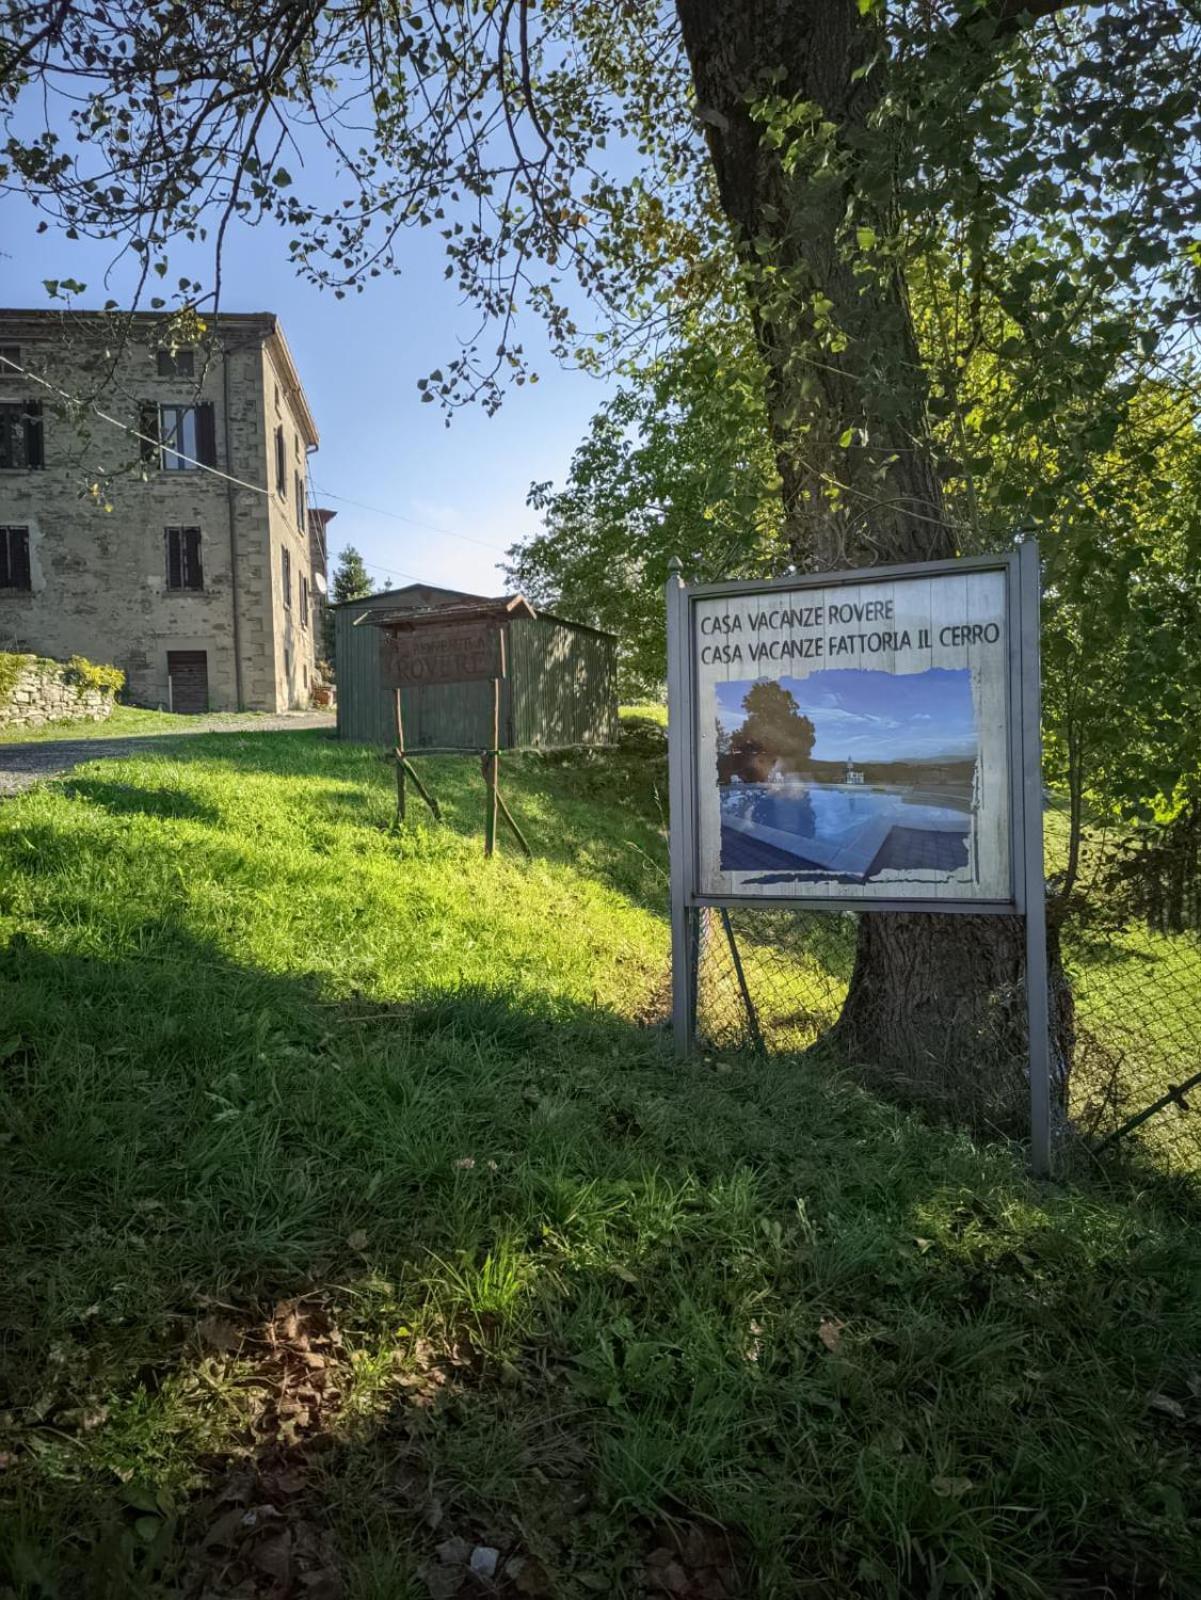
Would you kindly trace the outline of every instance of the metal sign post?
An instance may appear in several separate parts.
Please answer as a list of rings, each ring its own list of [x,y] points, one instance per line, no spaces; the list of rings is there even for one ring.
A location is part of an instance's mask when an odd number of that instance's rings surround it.
[[[696,1032],[698,926],[704,907],[788,907],[814,910],[1023,916],[1025,923],[1032,1166],[1045,1174],[1051,1163],[1050,1046],[1042,840],[1038,551],[1030,541],[1008,555],[774,580],[686,586],[673,562],[667,588],[673,1038],[680,1055],[692,1051]]]

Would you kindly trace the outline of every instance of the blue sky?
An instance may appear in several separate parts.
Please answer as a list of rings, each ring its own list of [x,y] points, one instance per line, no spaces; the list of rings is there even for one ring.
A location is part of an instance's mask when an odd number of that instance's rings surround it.
[[[777,681],[793,694],[802,712],[812,720],[816,733],[814,759],[874,761],[974,756],[977,744],[969,669],[934,669],[910,674],[854,669],[819,671],[803,679],[783,677]],[[716,684],[718,716],[722,726],[733,732],[745,718],[742,701],[753,679]]]
[[[560,368],[545,352],[538,321],[524,317],[518,335],[535,361],[541,381],[512,391],[496,417],[474,407],[456,414],[448,430],[438,405],[421,403],[415,380],[452,358],[478,326],[478,316],[443,278],[444,259],[436,233],[410,233],[404,276],[374,280],[365,292],[340,301],[296,279],[287,263],[284,239],[273,226],[231,228],[224,268],[223,308],[230,311],[273,311],[279,315],[317,422],[322,446],[310,463],[319,501],[339,513],[331,528],[331,551],[353,542],[370,565],[378,585],[403,584],[413,578],[494,594],[503,586],[495,565],[507,545],[539,528],[539,517],[524,506],[531,481],[564,480],[572,453],[607,391],[600,381]],[[133,291],[133,262],[127,258],[104,282],[114,247],[35,231],[37,216],[21,196],[0,198],[0,304],[12,307],[50,307],[43,280],[73,278],[88,286],[75,305],[93,309]],[[185,272],[208,281],[207,258],[180,245],[172,250],[169,283]],[[390,517],[344,503],[332,494],[395,514]]]

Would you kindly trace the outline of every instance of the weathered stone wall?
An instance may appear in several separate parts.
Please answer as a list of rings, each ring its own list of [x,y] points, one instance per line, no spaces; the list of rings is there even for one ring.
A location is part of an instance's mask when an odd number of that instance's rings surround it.
[[[10,675],[7,671],[0,680],[0,727],[35,727],[54,722],[82,720],[103,721],[111,715],[115,697],[113,690],[84,687],[75,682],[70,668],[63,663],[32,656],[18,658],[10,687],[5,685]],[[9,655],[7,662],[12,663],[14,658]]]
[[[170,471],[140,465],[138,441],[96,419],[82,428],[57,410],[44,390],[17,375],[0,378],[0,401],[43,399],[44,467],[0,471],[0,524],[29,528],[30,591],[0,589],[0,648],[62,658],[77,654],[114,664],[126,672],[128,698],[138,705],[169,705],[168,652],[205,651],[210,709],[280,710],[305,703],[315,655],[311,627],[289,641],[290,675],[286,670],[279,546],[294,518],[273,482],[274,369],[267,356],[275,321],[267,316],[232,318],[221,324],[217,349],[197,349],[195,378],[159,377],[150,329],[142,329],[117,351],[100,323],[18,313],[0,318],[0,343],[19,347],[22,364],[71,394],[94,392],[102,383],[106,410],[137,428],[140,403],[191,405],[205,400],[214,406],[217,469],[267,492],[235,486],[201,469]],[[203,589],[171,590],[167,586],[166,527],[200,526]],[[281,405],[288,436],[289,496],[293,455],[301,427],[295,397],[281,384]],[[313,580],[307,537],[293,542],[293,618],[301,573]]]

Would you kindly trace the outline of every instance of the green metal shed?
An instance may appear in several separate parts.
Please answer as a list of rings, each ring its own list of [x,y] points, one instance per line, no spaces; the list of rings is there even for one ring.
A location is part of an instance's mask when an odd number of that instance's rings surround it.
[[[501,687],[501,747],[549,748],[613,744],[617,739],[616,640],[613,634],[541,612],[532,617],[515,616],[504,624],[508,674]],[[372,623],[373,615],[456,605],[490,598],[419,583],[334,605],[337,688],[337,733],[341,739],[383,745],[394,743],[394,694],[380,685],[380,629]],[[485,680],[402,690],[406,747],[465,745],[485,749],[491,742],[492,687]]]

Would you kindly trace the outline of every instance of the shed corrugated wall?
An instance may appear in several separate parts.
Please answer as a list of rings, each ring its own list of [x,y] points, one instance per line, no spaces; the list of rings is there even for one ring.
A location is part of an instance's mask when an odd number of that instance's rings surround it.
[[[516,619],[508,625],[507,650],[508,676],[502,685],[501,746],[542,748],[615,742],[617,735],[615,642],[611,637],[553,619]],[[335,609],[338,736],[343,739],[388,746],[394,742],[393,694],[379,686],[379,631],[369,621],[355,622],[374,607],[357,603]],[[402,694],[406,746],[458,745],[484,749],[491,741],[492,686],[488,681],[405,689]]]
[[[514,620],[509,627],[513,745],[552,748],[584,744],[607,744],[617,741],[615,654],[613,638],[544,617]]]

